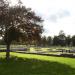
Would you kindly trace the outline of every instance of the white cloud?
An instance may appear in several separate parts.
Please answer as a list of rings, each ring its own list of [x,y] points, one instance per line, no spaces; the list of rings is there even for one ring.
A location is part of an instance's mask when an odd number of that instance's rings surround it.
[[[26,7],[31,7],[38,15],[43,16],[41,17],[45,19],[44,24],[44,28],[46,29],[44,33],[46,35],[52,35],[56,34],[57,35],[58,34],[60,30],[64,30],[65,33],[68,34],[74,35],[75,33],[75,0],[22,0],[24,5],[28,6]],[[54,21],[51,21],[52,20]],[[54,22],[55,21],[57,22]]]
[[[59,10],[57,13],[53,14],[50,15],[52,16],[49,16],[48,20],[50,20],[54,22],[57,22],[58,19],[61,19],[65,17],[70,16],[70,15],[69,11],[65,10]]]

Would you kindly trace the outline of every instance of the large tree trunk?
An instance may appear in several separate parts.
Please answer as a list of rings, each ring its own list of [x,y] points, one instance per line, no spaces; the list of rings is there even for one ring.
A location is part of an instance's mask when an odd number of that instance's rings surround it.
[[[9,60],[10,58],[10,44],[7,45],[6,56],[6,60]]]

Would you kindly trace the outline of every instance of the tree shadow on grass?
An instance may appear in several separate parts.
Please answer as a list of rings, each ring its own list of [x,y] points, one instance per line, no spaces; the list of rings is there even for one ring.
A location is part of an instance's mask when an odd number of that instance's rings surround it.
[[[35,59],[31,59],[23,58],[16,57],[14,58],[15,57],[11,58],[9,62],[8,62],[4,59],[0,59],[0,75],[75,75],[75,68],[71,68],[70,66],[56,62],[46,61],[39,60]]]

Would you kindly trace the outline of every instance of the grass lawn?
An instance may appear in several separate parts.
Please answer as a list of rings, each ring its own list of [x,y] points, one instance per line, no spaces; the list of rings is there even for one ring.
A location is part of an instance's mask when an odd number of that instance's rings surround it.
[[[5,53],[0,53],[0,75],[75,75],[75,59],[73,58],[69,58],[59,57],[45,56],[38,55],[26,54],[15,53],[11,53],[11,57],[12,56],[9,62],[8,63],[5,59]]]

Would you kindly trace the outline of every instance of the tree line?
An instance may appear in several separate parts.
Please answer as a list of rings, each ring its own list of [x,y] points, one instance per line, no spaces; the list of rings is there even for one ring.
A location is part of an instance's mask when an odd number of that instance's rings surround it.
[[[75,46],[75,35],[72,36],[68,35],[66,36],[64,32],[64,31],[61,30],[58,35],[53,37],[49,36],[48,37],[44,36],[41,38],[41,46]]]
[[[13,41],[12,44],[26,45],[30,45],[39,46],[47,47],[45,46],[75,46],[75,35],[72,36],[68,35],[66,36],[64,32],[64,30],[63,32],[62,30],[58,32],[60,33],[56,36],[53,37],[51,36],[46,37],[48,36],[43,36],[41,37],[40,35],[40,39],[31,41],[30,42],[28,41],[24,41],[26,40],[22,41]],[[5,42],[2,40],[0,40],[0,44],[3,45],[1,44],[5,45]],[[24,36],[23,38],[25,38]]]

